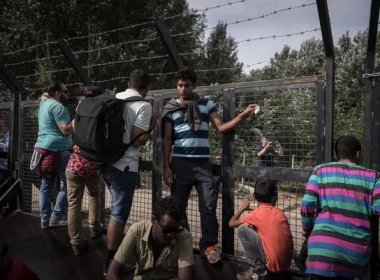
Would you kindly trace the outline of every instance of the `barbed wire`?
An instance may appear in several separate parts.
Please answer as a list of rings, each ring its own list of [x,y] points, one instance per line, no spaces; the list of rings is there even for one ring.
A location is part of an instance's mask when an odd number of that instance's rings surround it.
[[[230,70],[239,69],[240,67],[241,66],[237,66],[233,67],[228,67],[209,69],[195,69],[194,71],[199,73],[200,72],[213,72]],[[119,76],[121,77],[110,78],[112,79],[100,80],[94,80],[95,83],[103,83],[118,80],[127,79],[130,77],[128,76]],[[153,73],[147,74],[150,76],[154,76],[173,75],[177,73],[175,72],[162,72],[158,73]],[[262,61],[246,65],[242,65],[241,67],[245,68],[249,68],[256,65],[262,64],[268,62],[268,61],[264,60],[266,61]]]
[[[55,41],[44,42],[46,43],[41,43],[25,48],[15,50],[11,52],[5,53],[0,54],[0,56],[6,56],[11,55],[22,52],[31,50],[36,48],[40,46],[43,46],[53,44],[55,44],[59,41],[57,40],[53,40]]]
[[[296,6],[292,6],[285,8],[280,9],[264,14],[260,16],[250,18],[243,20],[237,20],[227,23],[227,25],[233,25],[260,19],[283,12],[306,7],[316,5],[316,3],[306,3]],[[78,54],[88,53],[96,51],[104,50],[118,46],[135,43],[140,43],[152,41],[159,39],[159,37],[155,37],[150,39],[132,40],[110,45],[103,47],[90,50],[74,52]],[[152,21],[149,21],[141,23],[135,24],[128,26],[111,30],[87,35],[68,38],[65,40],[69,41],[77,39],[84,38],[92,36],[101,35],[122,30],[141,26],[154,23]],[[207,11],[238,3],[245,2],[245,0],[236,0],[238,1],[227,2],[229,3],[214,6],[202,9],[195,10],[194,12]],[[1,55],[6,55],[15,54],[22,51],[30,50],[39,46],[43,46],[49,44],[56,44],[58,41],[52,41],[40,44],[39,44],[26,48],[7,53]],[[50,59],[48,58],[34,59],[15,63],[5,64],[8,66],[18,66],[23,64],[45,60]],[[203,30],[196,30],[170,35],[173,37],[185,36],[188,35],[195,34]],[[167,19],[182,15],[185,13],[181,13],[174,16],[163,18]],[[62,55],[49,57],[51,59],[64,57]],[[211,28],[207,28],[204,30],[211,30],[217,27],[212,27]]]
[[[226,26],[234,25],[252,21],[261,19],[287,11],[291,11],[297,9],[303,8],[311,6],[316,5],[315,1],[310,3],[303,4],[296,6],[289,6],[289,7],[276,10],[267,13],[260,16],[252,17],[242,20],[236,20],[226,23]],[[188,32],[175,34],[171,35],[171,37],[175,37],[179,36],[195,34],[200,31],[197,30],[195,31],[190,31]],[[204,31],[207,31],[216,29],[216,26],[204,29]]]
[[[159,37],[155,37],[153,38],[145,39],[133,40],[122,42],[116,44],[112,44],[105,47],[102,47],[89,50],[81,51],[74,52],[74,54],[80,54],[89,53],[97,51],[109,49],[115,47],[124,45],[128,44],[137,43],[143,43],[153,41],[159,39]]]
[[[87,35],[80,36],[67,38],[66,40],[69,41],[80,39],[88,38],[102,35],[106,34],[120,31],[133,28],[142,26],[155,23],[153,22],[155,21],[147,21],[145,22],[134,24],[127,26],[106,31],[96,33],[92,33]]]
[[[201,9],[193,9],[193,12],[190,14],[194,14],[199,12],[203,12],[203,14],[204,14],[210,10],[221,8],[227,6],[231,6],[240,3],[245,2],[245,0],[239,0],[235,1],[228,1],[227,3],[214,6],[210,7],[208,7]],[[185,11],[183,12],[173,16],[169,16],[162,19],[166,20],[176,18],[178,17],[186,14],[190,12],[189,11]]]
[[[37,62],[52,59],[60,58],[64,58],[64,55],[59,55],[55,56],[52,56],[40,58],[33,59],[20,62],[14,63],[8,63],[4,65],[8,66],[17,66],[33,62]]]
[[[66,38],[67,41],[70,41],[78,39],[82,39],[116,32],[128,29],[142,26],[150,24],[151,24],[155,21],[150,20],[145,22],[135,24],[110,30],[96,33],[92,33],[87,35],[72,37]],[[36,44],[32,46],[25,48],[14,50],[15,51],[0,54],[0,56],[6,56],[15,54],[26,51],[29,51],[38,47],[52,44],[56,44],[59,40],[53,40],[48,42]],[[214,6],[205,8],[203,9],[195,9],[193,13],[204,12],[215,9],[233,5],[238,3],[245,2],[245,0],[238,0],[234,1],[229,1],[228,3]],[[163,19],[165,20],[175,18],[185,14],[189,12],[190,11],[185,11],[178,14],[172,16],[164,17]]]
[[[282,34],[278,35],[264,36],[253,38],[249,38],[244,40],[236,41],[237,44],[254,41],[261,40],[270,39],[270,38],[274,39],[286,37],[290,37],[299,35],[303,35],[307,33],[315,32],[320,30],[320,28],[314,28],[316,29],[307,30],[299,32],[294,33]]]
[[[321,30],[318,28],[314,28],[316,29],[302,31],[294,33],[266,36],[258,37],[254,38],[250,38],[235,42],[238,44],[255,41],[269,39],[275,39],[285,37],[290,37],[299,35],[303,35],[307,33],[314,32]],[[163,58],[167,58],[169,55],[161,55],[163,56],[140,57],[132,58],[127,60],[123,60],[101,63],[92,65],[82,66],[86,69],[98,66],[103,66],[129,62],[140,60],[146,60]],[[74,69],[70,68],[64,68],[66,69],[57,70],[45,71],[43,72],[17,76],[17,78],[27,78],[39,75],[45,73],[55,73],[68,71]],[[196,53],[179,53],[179,55],[193,55]],[[213,50],[220,49],[220,46],[208,49],[208,51]],[[75,54],[80,54],[85,53],[90,51],[81,51],[79,52],[75,52]]]

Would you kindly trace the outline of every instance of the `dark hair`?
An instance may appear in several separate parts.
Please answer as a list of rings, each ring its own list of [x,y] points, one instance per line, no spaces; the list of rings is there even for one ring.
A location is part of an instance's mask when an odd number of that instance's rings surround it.
[[[130,87],[135,89],[139,91],[145,90],[149,85],[150,83],[148,74],[144,71],[140,69],[136,69],[130,73],[129,79],[129,83]]]
[[[0,258],[4,258],[8,253],[8,246],[4,240],[0,239]]]
[[[361,144],[359,140],[355,137],[351,135],[346,135],[348,136],[343,136],[339,137],[335,143],[335,152],[338,159],[350,159],[356,157],[357,152],[362,150],[361,145]]]
[[[174,221],[179,222],[181,219],[181,207],[180,201],[176,198],[172,196],[168,196],[168,197],[159,198],[154,205],[153,209],[153,213],[152,213],[156,219],[160,219],[162,216],[167,215],[171,217]]]
[[[273,202],[273,198],[275,194],[275,184],[273,181],[269,180],[261,180],[256,182],[254,190],[254,195],[257,201],[263,203],[271,203]]]
[[[60,91],[62,89],[62,85],[64,85],[62,81],[58,80],[53,81],[51,84],[50,84],[48,89],[48,93],[50,97],[54,97],[56,91]]]
[[[103,90],[102,88],[95,85],[90,85],[86,87],[84,92],[84,96],[87,97],[95,97],[99,95],[103,94]]]
[[[180,80],[189,80],[194,84],[196,84],[197,79],[197,75],[195,71],[193,69],[189,68],[181,68],[183,69],[179,69],[176,74],[176,81]]]

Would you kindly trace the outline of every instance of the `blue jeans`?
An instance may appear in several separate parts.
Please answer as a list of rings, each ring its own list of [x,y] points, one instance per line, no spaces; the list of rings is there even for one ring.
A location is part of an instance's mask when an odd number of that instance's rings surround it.
[[[111,166],[107,166],[103,176],[103,178],[106,183],[110,189],[112,199],[111,206],[111,215],[110,219],[120,224],[125,224],[129,216],[132,205],[134,192],[138,177],[138,173],[128,171],[128,166],[124,171],[120,171],[120,170]]]
[[[199,247],[202,252],[208,247],[218,243],[218,221],[216,216],[217,200],[220,187],[215,185],[210,163],[208,158],[202,159],[172,157],[171,166],[173,174],[173,185],[171,189],[171,195],[180,200],[182,207],[182,224],[189,229],[188,218],[187,220],[186,210],[193,185],[196,189],[198,194],[199,209],[200,215],[202,236],[199,242]]]
[[[61,152],[60,156],[60,160],[58,174],[57,176],[49,177],[42,177],[39,196],[39,200],[40,214],[41,222],[48,222],[49,220],[56,221],[65,218],[67,209],[67,185],[65,173],[66,167],[70,157],[71,152],[67,150]],[[58,177],[60,181],[60,188],[56,198],[56,202],[52,213],[51,204],[51,196],[52,190],[55,186],[56,178]]]

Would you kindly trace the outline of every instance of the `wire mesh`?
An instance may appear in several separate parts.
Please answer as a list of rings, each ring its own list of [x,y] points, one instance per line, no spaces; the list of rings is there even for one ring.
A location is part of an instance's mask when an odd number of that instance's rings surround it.
[[[316,165],[316,141],[317,109],[316,94],[314,90],[310,89],[291,89],[293,90],[268,91],[236,93],[236,109],[237,113],[243,110],[248,104],[255,103],[260,105],[261,112],[256,116],[252,116],[248,119],[237,129],[235,139],[235,164],[240,165],[258,165],[259,158],[256,153],[263,148],[260,142],[261,136],[266,136],[273,144],[274,149],[277,150],[277,145],[281,145],[283,152],[283,156],[275,157],[273,166],[288,167],[295,169],[309,169]]]
[[[235,105],[237,115],[250,103],[258,103],[263,111],[256,117],[251,117],[236,130],[234,148],[235,165],[256,166],[257,162],[256,151],[259,145],[259,139],[262,134],[269,135],[271,139],[279,141],[284,149],[284,156],[276,159],[275,164],[279,167],[310,170],[315,164],[316,146],[316,111],[317,105],[314,91],[309,89],[300,89],[269,91],[250,91],[246,89],[241,93],[237,87],[235,91]],[[38,212],[38,176],[29,170],[29,161],[37,135],[37,120],[36,111],[38,103],[29,101],[22,108],[22,156],[24,163],[22,172],[23,186],[23,211],[34,213]],[[295,252],[299,251],[303,241],[300,223],[299,208],[304,189],[304,183],[282,181],[278,182],[279,190],[278,207],[283,210],[289,220],[295,244]],[[127,223],[127,227],[138,221],[151,218],[152,210],[152,202],[154,194],[152,190],[152,170],[142,170],[140,174],[140,183],[136,186],[131,213]],[[187,212],[190,227],[193,237],[193,247],[198,249],[198,242],[201,236],[200,218],[198,196],[194,187],[190,195]],[[251,197],[256,178],[235,178],[233,188],[235,205],[234,210],[236,211],[241,198],[248,195]],[[210,125],[209,137],[211,153],[210,157],[213,164],[221,165],[222,135]],[[215,103],[219,117],[223,116],[223,100],[220,88],[208,87],[199,91],[200,95],[210,98]],[[219,222],[219,245],[222,241],[222,186],[220,185],[216,214]],[[141,150],[141,160],[145,162],[152,162],[154,151],[151,140]],[[107,187],[104,192],[103,204],[106,220],[109,215],[111,197]],[[242,249],[235,232],[234,243],[235,247],[234,254],[238,257],[242,257]],[[166,196],[170,194],[170,189],[162,184],[161,196]],[[86,193],[82,205],[82,210],[86,211],[89,207]],[[176,95],[172,90],[173,94],[165,95],[163,104]]]

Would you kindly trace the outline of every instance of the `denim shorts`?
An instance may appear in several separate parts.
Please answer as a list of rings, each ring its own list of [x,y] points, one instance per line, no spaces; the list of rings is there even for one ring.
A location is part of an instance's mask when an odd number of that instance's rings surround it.
[[[137,183],[138,173],[136,172],[130,172],[127,167],[123,172],[112,166],[108,166],[103,174],[103,178],[110,190],[112,199],[111,206],[111,215],[110,219],[120,224],[125,224],[129,216],[132,205],[133,199],[134,190]]]

